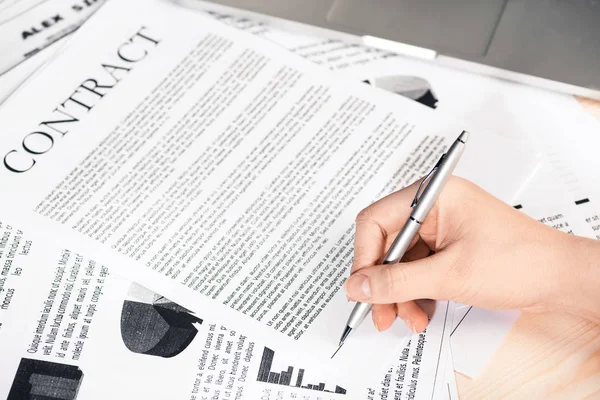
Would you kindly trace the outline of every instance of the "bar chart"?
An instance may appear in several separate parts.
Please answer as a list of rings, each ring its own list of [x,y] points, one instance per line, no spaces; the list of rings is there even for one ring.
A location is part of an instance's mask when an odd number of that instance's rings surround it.
[[[332,391],[325,388],[326,384],[322,382],[309,384],[303,382],[305,373],[305,369],[298,369],[295,380],[291,380],[295,370],[293,366],[288,366],[286,370],[276,371],[271,371],[275,352],[265,346],[258,372],[257,380],[261,382],[268,383],[290,386],[294,386],[300,388],[339,394],[346,394],[346,389],[336,385]]]

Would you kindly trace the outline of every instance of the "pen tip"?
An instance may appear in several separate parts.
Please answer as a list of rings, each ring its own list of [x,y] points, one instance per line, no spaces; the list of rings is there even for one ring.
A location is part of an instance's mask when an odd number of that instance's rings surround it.
[[[343,341],[341,342],[340,342],[339,346],[336,350],[331,357],[332,360],[334,357],[339,351],[342,347],[344,343]]]
[[[470,134],[468,133],[470,132],[464,131],[459,135],[458,140],[462,142],[462,143],[466,143],[469,138]]]
[[[346,326],[342,335],[340,339],[340,345],[344,343],[347,337],[348,337],[352,330],[353,329],[348,326]]]
[[[333,358],[342,347],[345,342],[346,339],[349,335],[352,330],[353,329],[348,326],[346,326],[339,342],[339,345],[337,349],[331,357],[332,360]]]

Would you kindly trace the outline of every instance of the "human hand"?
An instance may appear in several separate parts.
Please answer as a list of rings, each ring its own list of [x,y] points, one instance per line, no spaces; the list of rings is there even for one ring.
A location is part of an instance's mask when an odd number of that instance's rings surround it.
[[[414,332],[424,331],[428,321],[427,314],[413,301],[417,299],[451,300],[488,309],[521,309],[527,311],[565,310],[599,320],[600,267],[593,260],[600,260],[600,242],[569,235],[547,226],[514,209],[466,180],[456,177],[451,177],[400,264],[378,265],[412,211],[410,205],[418,186],[417,182],[374,203],[362,211],[356,219],[355,252],[351,275],[346,282],[346,292],[349,300],[373,303],[372,320],[379,331],[389,329],[397,314]]]

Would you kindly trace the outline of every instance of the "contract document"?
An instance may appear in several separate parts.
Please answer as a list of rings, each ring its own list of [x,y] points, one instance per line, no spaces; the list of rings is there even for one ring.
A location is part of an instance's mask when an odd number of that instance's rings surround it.
[[[276,351],[284,351],[302,363],[319,363],[333,372],[350,365],[367,381],[405,342],[410,332],[399,322],[387,333],[378,333],[367,320],[334,359],[330,360],[351,305],[341,290],[351,261],[355,214],[371,202],[424,176],[459,132],[437,132],[429,108],[365,85],[346,81],[271,44],[162,0],[109,2],[67,43],[64,53],[48,64],[0,109],[3,191],[1,203],[30,234],[74,245],[90,257],[207,319],[239,331],[255,332]],[[496,163],[485,180],[520,183],[518,176],[504,176]],[[489,154],[468,149],[464,162],[485,160]],[[476,162],[469,170],[482,179],[486,175]]]
[[[34,394],[41,396],[62,393],[65,398],[92,399],[179,399],[202,400],[212,399],[313,400],[357,399],[436,399],[448,389],[443,377],[450,362],[447,358],[453,307],[444,302],[426,304],[431,319],[426,331],[412,337],[376,386],[352,390],[342,381],[331,379],[326,372],[297,362],[274,350],[252,334],[233,330],[212,322],[156,292],[115,275],[108,266],[100,264],[71,248],[57,247],[47,240],[35,240],[8,220],[0,218],[0,345],[3,373],[0,377],[0,398],[19,400]],[[346,381],[353,379],[354,369],[348,369]]]

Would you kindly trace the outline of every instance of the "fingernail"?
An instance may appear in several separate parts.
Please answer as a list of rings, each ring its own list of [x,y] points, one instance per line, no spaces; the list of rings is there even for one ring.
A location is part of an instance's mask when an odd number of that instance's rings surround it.
[[[419,330],[418,332],[417,327],[415,323],[412,323],[412,328],[413,332],[418,333],[419,333]]]
[[[381,329],[380,329],[378,321],[374,321],[374,324],[377,330],[377,331],[381,332]]]
[[[414,323],[411,319],[407,318],[403,320],[404,321],[407,327],[414,332],[416,332],[415,329],[415,325]]]
[[[363,275],[359,274],[355,274],[347,279],[345,287],[347,296],[354,299],[368,299],[371,297],[371,293],[368,276]]]

